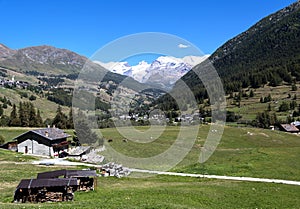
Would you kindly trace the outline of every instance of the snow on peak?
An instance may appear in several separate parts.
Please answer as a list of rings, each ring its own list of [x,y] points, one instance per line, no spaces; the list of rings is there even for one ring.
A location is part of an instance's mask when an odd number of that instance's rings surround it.
[[[130,66],[127,62],[116,62],[104,63],[96,61],[94,62],[115,73],[129,76],[142,83],[155,84],[167,89],[171,88],[173,84],[190,70],[196,65],[202,62],[208,58],[208,54],[203,56],[187,56],[183,58],[177,58],[169,56],[160,56],[154,61],[150,64],[145,61],[142,61],[138,64],[134,66]]]

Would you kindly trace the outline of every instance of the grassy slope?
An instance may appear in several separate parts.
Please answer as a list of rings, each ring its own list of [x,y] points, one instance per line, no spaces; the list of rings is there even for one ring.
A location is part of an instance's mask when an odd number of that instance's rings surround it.
[[[300,137],[296,135],[275,131],[251,128],[244,128],[226,127],[219,145],[216,151],[208,161],[203,164],[198,163],[199,156],[201,147],[206,139],[209,128],[209,126],[202,126],[199,131],[198,137],[193,148],[186,157],[174,170],[182,172],[211,174],[241,176],[249,176],[267,178],[272,178],[296,180],[300,180],[300,163],[298,159],[300,158]],[[146,157],[153,156],[166,150],[173,142],[177,135],[178,131],[178,127],[168,127],[164,134],[157,140],[149,144],[134,143],[130,141],[127,143],[122,142],[123,137],[114,129],[104,129],[100,131],[106,138],[113,139],[111,146],[128,156],[139,157]]]
[[[28,94],[28,98],[31,95],[35,95],[37,99],[33,101],[32,102],[36,108],[40,109],[41,114],[43,121],[47,118],[53,119],[55,116],[58,105],[58,104],[55,103],[48,100],[46,99],[48,98],[41,97],[37,95],[30,91],[18,89],[15,90],[3,88],[0,88],[0,97],[4,97],[4,96],[10,100],[13,104],[19,105],[19,102],[29,101],[29,99],[27,98],[21,98],[20,94],[15,92],[25,92]],[[12,109],[12,107],[8,106],[8,107],[4,112],[5,115],[9,115]],[[69,109],[68,107],[62,106],[62,110],[67,114],[68,113]]]
[[[268,109],[268,103],[260,103],[260,97],[266,97],[270,94],[272,98],[273,102],[270,102],[272,111],[275,111],[279,119],[283,119],[285,120],[288,115],[292,113],[292,111],[286,112],[281,113],[277,112],[281,103],[284,101],[292,101],[294,95],[297,95],[297,101],[296,99],[297,104],[300,104],[300,93],[297,91],[291,91],[291,86],[285,85],[274,87],[269,86],[265,86],[254,90],[254,98],[242,98],[240,109],[235,105],[233,105],[233,100],[228,98],[227,103],[227,110],[232,111],[243,116],[242,120],[243,119],[250,120],[256,119],[257,112],[262,112]],[[288,94],[290,94],[292,98],[288,98]],[[298,89],[299,88],[299,84],[297,84]],[[249,91],[246,93],[249,94]]]
[[[175,171],[194,173],[240,176],[248,176],[266,178],[271,178],[295,180],[300,180],[300,137],[295,135],[277,131],[249,128],[244,128],[226,127],[219,145],[217,149],[208,161],[203,164],[198,163],[199,156],[201,147],[204,143],[210,126],[201,126],[197,139],[192,149],[185,159],[174,168]],[[123,142],[123,137],[118,133],[116,129],[102,129],[101,132],[106,139],[114,139],[110,145],[119,152],[131,157],[149,157],[154,156],[168,149],[177,137],[178,131],[178,127],[167,127],[166,131],[158,139],[151,143],[135,143],[129,140],[127,143]],[[25,128],[21,129],[15,128],[0,128],[1,135],[5,137],[7,141],[28,130]],[[140,130],[147,130],[147,127],[139,127]],[[72,130],[68,130],[68,134],[72,134]]]
[[[35,177],[38,172],[49,170],[58,169],[54,167],[36,166],[25,164],[14,164],[15,162],[23,163],[33,158],[17,153],[0,150],[0,174],[1,178],[0,191],[0,208],[75,208],[297,208],[300,204],[298,196],[300,187],[277,184],[272,184],[215,180],[182,177],[162,176],[155,176],[146,178],[125,178],[121,179],[111,178],[98,178],[98,186],[95,192],[80,192],[75,193],[75,202],[59,203],[29,204],[11,204],[14,190],[20,179]],[[206,173],[210,174],[250,176],[299,180],[300,172],[300,140],[298,136],[275,131],[263,130],[259,129],[226,127],[222,140],[216,152],[204,165],[194,164],[187,166],[180,165],[174,170],[195,173]],[[155,151],[161,151],[168,147],[178,132],[177,127],[168,127],[166,132],[146,149],[146,144],[124,143],[121,135],[117,133],[115,129],[105,129],[100,132],[108,138],[113,139],[112,145],[120,151],[137,156],[149,156]],[[185,161],[195,162],[199,154],[199,144],[203,144],[209,127],[202,125],[194,148],[186,158]],[[11,136],[25,130],[21,129],[2,128],[1,132],[5,136]],[[140,130],[147,130],[147,127],[139,127]],[[131,152],[143,148],[141,152]]]
[[[242,120],[243,119],[247,120],[251,120],[255,119],[257,112],[262,112],[268,108],[268,103],[260,103],[260,98],[268,96],[268,94],[271,94],[273,101],[271,102],[272,110],[277,111],[280,105],[283,100],[287,100],[288,94],[291,94],[290,102],[294,95],[297,95],[297,103],[300,104],[300,93],[296,91],[291,91],[291,86],[286,85],[282,85],[277,87],[273,87],[266,85],[265,86],[254,90],[255,97],[251,98],[242,98],[240,109],[235,105],[232,99],[227,99],[227,110],[232,111],[243,116]],[[18,104],[21,101],[30,101],[26,98],[21,98],[21,96],[17,93],[21,91],[28,93],[28,96],[33,95],[37,96],[37,100],[33,101],[34,105],[41,110],[41,115],[44,120],[47,118],[54,118],[57,106],[58,105],[29,91],[19,89],[15,90],[0,88],[0,98],[5,96],[12,101],[12,103]],[[9,79],[12,75],[16,75],[16,79],[25,80],[30,82],[36,84],[38,80],[34,77],[8,70]],[[291,112],[290,110],[289,112],[277,113],[279,119],[285,119]],[[65,79],[65,86],[71,86],[73,81]],[[5,114],[9,115],[11,111],[11,106],[5,110]],[[63,111],[67,113],[69,108],[63,106]],[[247,89],[243,89],[249,93]],[[296,85],[300,88],[299,84]]]
[[[0,208],[85,208],[185,208],[297,208],[300,203],[298,196],[300,191],[300,187],[277,184],[273,184],[212,180],[186,177],[156,176],[145,178],[124,178],[120,179],[112,178],[98,178],[97,187],[96,191],[90,192],[76,192],[74,201],[61,203],[17,204],[11,203],[13,196],[14,190],[20,179],[25,178],[34,178],[38,172],[42,172],[59,168],[43,166],[36,166],[24,164],[14,164],[15,162],[20,163],[33,159],[30,157],[8,151],[0,150],[0,159],[2,162],[0,165],[1,182],[0,187]]]

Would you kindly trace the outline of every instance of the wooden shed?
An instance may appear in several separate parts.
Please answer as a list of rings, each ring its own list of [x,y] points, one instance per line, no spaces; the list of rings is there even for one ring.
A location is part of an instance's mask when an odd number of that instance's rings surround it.
[[[57,171],[53,171],[40,173],[37,175],[37,179],[45,179],[62,178],[60,177],[67,178],[76,178],[78,183],[78,185],[77,190],[84,191],[94,190],[95,186],[96,183],[95,178],[97,175],[95,170],[55,170]]]
[[[66,201],[73,200],[74,196],[74,193],[77,189],[78,183],[76,178],[57,178],[55,179],[23,179],[19,184],[16,189],[14,196],[14,202],[23,202],[21,203],[30,202],[51,202]]]

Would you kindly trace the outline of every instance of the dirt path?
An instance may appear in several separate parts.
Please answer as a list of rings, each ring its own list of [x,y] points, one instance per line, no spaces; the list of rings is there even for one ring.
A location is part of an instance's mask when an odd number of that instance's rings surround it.
[[[238,181],[259,182],[270,183],[274,183],[290,185],[295,185],[300,186],[300,181],[283,180],[279,179],[256,178],[250,177],[238,177],[228,176],[210,175],[196,174],[182,173],[170,172],[158,171],[154,171],[138,169],[129,169],[133,172],[142,173],[165,175],[178,176],[187,177],[206,178],[210,179],[231,180]],[[38,161],[34,161],[33,164],[52,165],[63,165],[74,166],[83,165],[91,167],[93,167],[97,166],[97,165],[78,162],[71,162],[66,160],[60,159],[45,159]]]
[[[155,171],[136,169],[131,169],[132,172],[147,173],[151,174],[170,175],[174,176],[193,177],[201,178],[216,179],[227,180],[242,181],[255,182],[274,183],[291,185],[295,185],[300,186],[300,181],[283,180],[277,179],[256,178],[250,177],[241,177],[223,176],[213,175],[193,174],[183,173],[169,172]]]

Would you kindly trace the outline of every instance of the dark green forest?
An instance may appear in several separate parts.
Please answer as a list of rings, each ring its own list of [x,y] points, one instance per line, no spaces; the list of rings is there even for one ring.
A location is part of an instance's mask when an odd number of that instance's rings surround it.
[[[201,80],[197,75],[207,71],[207,65],[213,65],[221,79],[226,95],[237,96],[236,101],[238,105],[243,95],[243,89],[255,89],[263,87],[267,85],[275,87],[282,85],[290,85],[293,91],[298,90],[296,85],[300,80],[300,11],[299,4],[295,3],[289,7],[271,15],[263,19],[246,31],[230,40],[214,52],[207,61],[196,66],[180,80],[184,81],[194,94],[196,101],[203,106],[209,104],[208,94]],[[175,101],[170,95],[166,94],[157,100],[154,106],[158,106],[165,111],[177,111],[178,107]],[[177,82],[171,92],[184,94],[180,82]],[[253,90],[248,96],[253,96]],[[268,97],[263,102],[267,103]]]

